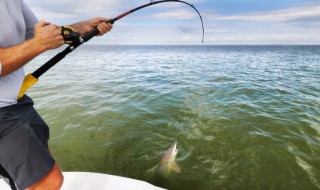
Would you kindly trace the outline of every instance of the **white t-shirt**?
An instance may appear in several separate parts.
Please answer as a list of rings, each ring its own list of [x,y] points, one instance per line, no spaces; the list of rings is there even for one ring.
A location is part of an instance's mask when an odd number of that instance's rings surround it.
[[[34,36],[34,26],[38,21],[35,16],[23,0],[0,0],[0,48],[7,48],[16,45],[20,44]],[[0,77],[0,107],[2,107],[14,104],[17,102],[17,97],[19,93],[25,74],[23,68],[18,69],[18,70],[3,77]],[[13,56],[22,52],[12,52],[12,56]],[[0,55],[0,63],[1,65],[1,53]],[[2,69],[0,65],[0,71],[0,73]]]

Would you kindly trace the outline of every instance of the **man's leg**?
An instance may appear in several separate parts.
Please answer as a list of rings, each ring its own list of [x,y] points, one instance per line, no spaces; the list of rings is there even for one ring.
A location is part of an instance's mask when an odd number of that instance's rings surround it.
[[[52,169],[43,177],[38,181],[26,189],[29,190],[58,190],[61,188],[63,181],[63,177],[62,172],[60,168],[57,163],[55,163]],[[30,126],[33,130],[36,135],[42,143],[47,149],[49,154],[51,155],[50,151],[48,147],[49,132],[49,128],[48,126],[34,108],[33,107],[30,116]]]
[[[48,151],[47,143],[49,136],[49,131],[48,126],[40,119],[36,119],[39,117],[34,109],[32,100],[25,96],[21,101],[14,105],[3,108],[0,109],[0,136],[1,134],[0,143],[0,164],[14,181],[15,185],[21,190],[35,187],[43,182],[46,182],[39,189],[58,190],[61,186],[63,179],[61,171]],[[48,185],[48,181],[52,186]]]
[[[26,189],[29,190],[58,190],[61,188],[63,181],[63,176],[61,170],[57,164],[55,164],[51,171],[45,176],[37,182],[28,188]]]

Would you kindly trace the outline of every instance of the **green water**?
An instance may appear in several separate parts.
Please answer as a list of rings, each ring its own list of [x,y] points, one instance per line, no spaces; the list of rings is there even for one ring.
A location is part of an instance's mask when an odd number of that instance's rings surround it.
[[[97,172],[129,177],[146,181],[155,185],[173,190],[250,189],[320,189],[320,46],[145,46],[85,46],[76,51],[43,76],[38,84],[29,91],[29,95],[34,99],[37,108],[50,127],[51,133],[50,147],[55,158],[64,171],[84,171]],[[178,142],[177,162],[182,171],[178,174],[173,172],[169,177],[160,177],[146,171],[160,162],[162,152],[168,149],[174,141]],[[25,70],[32,71],[51,57],[55,52],[41,56],[32,62]]]

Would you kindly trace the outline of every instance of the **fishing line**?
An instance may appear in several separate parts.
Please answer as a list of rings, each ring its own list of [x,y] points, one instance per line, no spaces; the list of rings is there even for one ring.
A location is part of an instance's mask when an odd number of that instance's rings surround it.
[[[31,74],[32,73],[28,74],[25,78],[19,94],[17,99],[21,99],[26,91],[40,79],[38,78],[51,68],[60,61],[67,55],[73,51],[79,46],[88,41],[92,38],[100,33],[97,28],[86,34],[82,36],[78,36],[80,35],[70,27],[61,27],[61,31],[66,43],[70,45],[64,50],[56,55],[35,71]],[[187,2],[180,0],[171,0],[151,1],[151,2],[135,8],[121,14],[116,17],[104,22],[113,24],[117,21],[124,17],[133,13],[141,9],[158,4],[163,3],[171,2],[182,3],[187,5],[193,8],[198,14],[200,18],[202,26],[202,44],[204,40],[204,26],[202,17],[199,11],[195,7],[195,6]]]

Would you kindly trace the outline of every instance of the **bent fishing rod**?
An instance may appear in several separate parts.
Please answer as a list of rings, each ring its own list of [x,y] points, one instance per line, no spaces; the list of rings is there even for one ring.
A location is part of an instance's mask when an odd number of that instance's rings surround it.
[[[61,32],[64,38],[66,44],[70,45],[64,50],[56,55],[34,72],[27,75],[24,80],[18,96],[18,100],[22,98],[26,91],[38,81],[40,76],[46,72],[65,57],[67,55],[73,51],[78,47],[100,33],[97,28],[82,36],[81,36],[75,31],[70,27],[66,26],[61,27]],[[173,2],[182,3],[187,5],[193,8],[198,14],[200,18],[202,26],[202,44],[204,40],[204,26],[202,17],[200,13],[195,6],[187,2],[180,0],[165,0],[155,1],[151,0],[151,2],[135,8],[123,13],[112,19],[105,21],[107,23],[113,24],[117,21],[124,17],[133,13],[141,9],[151,6],[162,3]]]

